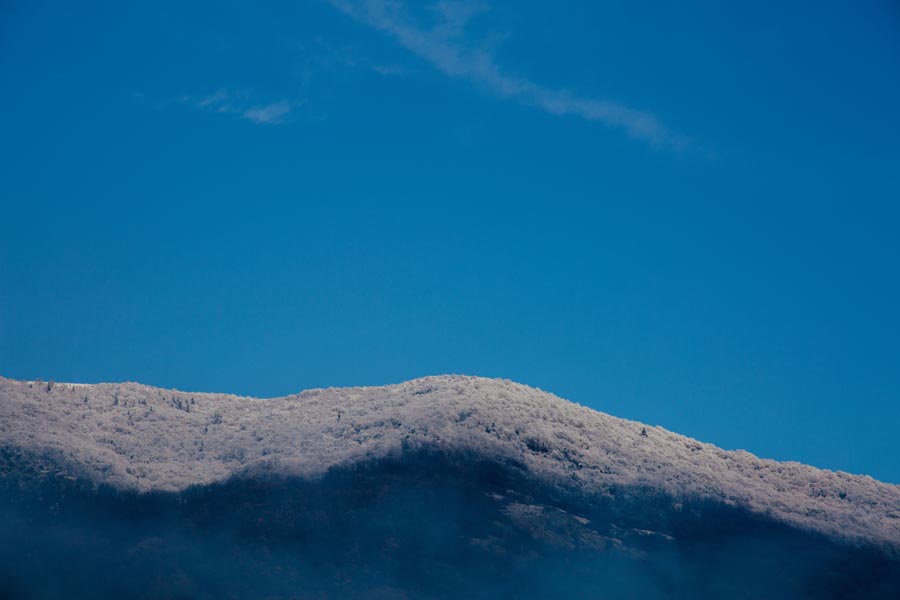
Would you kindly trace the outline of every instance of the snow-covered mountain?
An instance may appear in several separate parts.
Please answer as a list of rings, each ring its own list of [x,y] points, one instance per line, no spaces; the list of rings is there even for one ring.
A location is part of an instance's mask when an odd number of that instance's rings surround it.
[[[472,453],[482,459],[515,466],[536,480],[562,493],[601,496],[624,490],[651,490],[670,499],[675,507],[683,499],[705,499],[740,508],[784,524],[853,543],[878,547],[896,555],[900,546],[900,487],[862,476],[819,469],[797,463],[763,460],[743,451],[727,451],[662,429],[618,418],[566,401],[546,392],[509,381],[460,376],[436,376],[380,387],[314,389],[286,397],[265,399],[163,389],[132,383],[93,385],[18,381],[0,378],[0,443],[4,476],[46,475],[107,485],[120,490],[173,492],[224,481],[237,475],[321,476],[333,468],[398,457],[416,450]]]
[[[91,385],[0,380],[0,598],[298,598],[574,598],[645,599],[900,598],[900,487],[865,477],[760,459],[746,452],[729,452],[659,428],[616,418],[510,381],[441,375],[383,387],[317,389],[281,398],[264,399],[160,389],[132,383]]]

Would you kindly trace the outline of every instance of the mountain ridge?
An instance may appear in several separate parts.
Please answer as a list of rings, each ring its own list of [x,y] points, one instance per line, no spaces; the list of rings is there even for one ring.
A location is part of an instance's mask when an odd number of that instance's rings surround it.
[[[172,491],[258,474],[315,477],[341,466],[396,456],[412,449],[431,448],[446,451],[474,451],[490,459],[514,463],[558,489],[605,495],[623,488],[647,488],[666,493],[674,499],[692,497],[712,499],[804,529],[854,543],[882,547],[897,555],[900,544],[900,486],[879,482],[871,477],[758,458],[746,451],[728,451],[660,428],[622,419],[568,401],[547,392],[505,380],[443,374],[386,386],[314,389],[282,397],[263,399],[224,394],[185,392],[137,384],[79,384],[28,382],[0,378],[0,444],[4,449],[4,475],[51,474],[139,492]]]

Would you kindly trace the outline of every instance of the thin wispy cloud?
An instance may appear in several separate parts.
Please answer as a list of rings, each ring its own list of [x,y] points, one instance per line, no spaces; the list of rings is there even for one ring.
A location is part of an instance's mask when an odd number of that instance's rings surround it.
[[[333,5],[351,17],[391,37],[400,45],[431,64],[447,76],[474,81],[499,97],[515,100],[554,115],[563,116],[569,115],[621,129],[632,137],[649,143],[653,146],[680,149],[685,147],[687,140],[671,131],[654,115],[617,102],[575,94],[566,90],[547,87],[527,78],[513,75],[502,69],[491,49],[471,39],[466,33],[472,18],[488,9],[483,3],[443,0],[427,6],[430,12],[428,22],[414,16],[412,11],[405,3],[393,0],[328,0]]]
[[[276,124],[283,123],[292,109],[292,104],[286,101],[281,101],[263,106],[259,106],[247,108],[242,114],[243,117],[255,123]]]
[[[235,115],[254,123],[274,125],[285,123],[291,112],[298,103],[297,101],[281,100],[269,103],[259,104],[252,102],[250,92],[234,92],[230,93],[224,90],[218,90],[212,94],[197,101],[197,107],[222,113]]]
[[[162,103],[159,108],[163,108],[174,103],[200,110],[234,116],[259,124],[278,125],[286,122],[294,108],[299,105],[299,101],[283,100],[260,103],[253,101],[253,93],[246,91],[230,91],[221,89],[204,96],[182,95]]]

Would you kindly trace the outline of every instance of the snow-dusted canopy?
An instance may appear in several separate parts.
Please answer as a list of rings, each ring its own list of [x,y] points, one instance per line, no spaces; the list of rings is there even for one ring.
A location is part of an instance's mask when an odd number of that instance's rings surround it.
[[[900,487],[879,482],[869,477],[818,469],[801,464],[760,459],[744,451],[727,451],[659,428],[617,418],[510,381],[458,376],[437,376],[381,387],[318,389],[280,398],[264,399],[162,389],[132,383],[87,385],[14,381],[0,378],[0,443],[17,461],[4,463],[10,468],[86,478],[124,489],[177,491],[192,485],[212,483],[258,469],[289,475],[312,476],[355,461],[393,456],[412,446],[474,451],[486,457],[517,461],[546,483],[592,493],[625,486],[649,486],[677,497],[698,495],[744,506],[790,524],[846,539],[900,549]]]

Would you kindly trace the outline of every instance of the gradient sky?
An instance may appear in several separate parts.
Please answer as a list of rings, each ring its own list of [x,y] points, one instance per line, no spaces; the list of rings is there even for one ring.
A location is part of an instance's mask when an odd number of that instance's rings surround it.
[[[810,2],[366,2],[319,0],[277,3],[13,2],[0,5],[0,374],[12,378],[94,382],[131,380],[166,387],[270,396],[316,387],[391,383],[427,374],[462,373],[515,379],[615,415],[659,425],[731,449],[900,481],[900,58],[900,9],[891,1]]]

